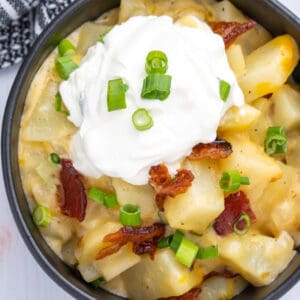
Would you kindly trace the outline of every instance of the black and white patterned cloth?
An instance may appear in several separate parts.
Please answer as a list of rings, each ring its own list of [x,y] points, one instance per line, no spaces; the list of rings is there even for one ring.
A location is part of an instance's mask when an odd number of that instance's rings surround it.
[[[0,68],[4,68],[14,64],[20,62],[28,52],[35,38],[40,34],[47,24],[56,17],[59,13],[76,0],[0,0]]]

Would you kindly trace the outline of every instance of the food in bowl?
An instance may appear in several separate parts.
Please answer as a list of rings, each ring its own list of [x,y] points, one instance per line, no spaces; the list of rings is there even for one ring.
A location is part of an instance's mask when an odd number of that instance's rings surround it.
[[[257,286],[268,285],[285,269],[294,256],[299,237],[299,132],[300,114],[299,91],[290,76],[298,62],[298,47],[292,36],[284,35],[273,38],[266,30],[245,16],[228,1],[137,1],[123,0],[119,8],[106,13],[94,22],[87,22],[60,43],[57,49],[46,59],[33,81],[26,100],[19,137],[19,161],[23,184],[35,221],[49,245],[67,264],[77,269],[86,282],[130,299],[210,299],[231,298],[251,284]]]

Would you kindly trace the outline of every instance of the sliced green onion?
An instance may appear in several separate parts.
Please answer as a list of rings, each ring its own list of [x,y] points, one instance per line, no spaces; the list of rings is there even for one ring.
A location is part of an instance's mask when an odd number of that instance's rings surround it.
[[[198,246],[192,242],[187,239],[183,237],[180,244],[178,249],[176,253],[176,258],[179,262],[188,267],[191,267],[195,259],[198,252]]]
[[[98,42],[104,43],[104,37],[110,32],[112,28],[110,28],[107,30],[101,35],[100,36],[98,39]]]
[[[104,199],[106,195],[106,193],[94,187],[92,187],[88,192],[88,198],[89,198],[97,202],[102,204],[104,203]]]
[[[61,110],[62,99],[60,94],[58,91],[55,96],[55,111],[60,112]]]
[[[102,204],[108,208],[110,208],[114,207],[118,205],[117,196],[114,194],[108,194],[94,187],[92,187],[88,192],[88,198],[89,198],[97,202]]]
[[[75,46],[67,39],[64,39],[59,43],[58,48],[58,49],[60,56],[71,55],[75,54],[76,50]]]
[[[52,163],[56,164],[60,164],[61,159],[60,158],[58,154],[54,152],[50,154],[49,157]]]
[[[118,205],[117,196],[114,194],[106,194],[104,197],[103,202],[104,206],[106,206],[108,208],[112,208]]]
[[[139,226],[141,223],[141,211],[139,206],[137,205],[127,204],[120,207],[120,222],[122,225],[131,226]]]
[[[220,98],[225,102],[226,102],[230,92],[231,87],[229,83],[223,80],[220,80],[219,83],[219,90]]]
[[[237,170],[233,170],[231,171],[223,172],[219,183],[221,188],[225,191],[228,192],[232,192],[237,191],[240,187],[241,183],[243,185],[249,185],[250,183],[250,181],[248,177],[244,177],[240,176],[240,174]]]
[[[155,99],[164,100],[170,95],[171,83],[172,77],[169,75],[160,74],[156,73],[157,74],[151,74],[149,75],[144,79],[143,86],[141,94],[141,97],[145,99]]]
[[[153,121],[151,116],[147,110],[143,108],[140,108],[135,111],[132,116],[132,120],[133,124],[137,130],[143,131],[149,129],[153,126]]]
[[[159,247],[160,249],[169,247],[173,238],[173,235],[171,235],[166,237],[165,237],[159,240],[158,244],[157,245],[158,249]]]
[[[250,181],[249,177],[243,176],[241,176],[240,179],[240,184],[243,185],[250,185]]]
[[[35,224],[41,227],[45,227],[50,223],[51,217],[51,213],[49,208],[41,205],[38,205],[34,208],[33,213],[33,220]]]
[[[89,283],[95,288],[96,288],[100,287],[101,283],[105,282],[105,279],[102,277],[101,277]]]
[[[201,248],[200,246],[197,254],[197,258],[200,259],[213,259],[217,257],[218,257],[219,253],[218,250],[218,246],[209,246],[211,247]]]
[[[234,232],[239,235],[243,235],[247,233],[248,232],[251,225],[251,220],[250,216],[246,213],[242,213],[238,219],[238,220],[234,222],[233,227]]]
[[[55,105],[55,111],[63,113],[68,116],[69,114],[69,112],[64,110],[62,110],[62,98],[59,92],[57,92],[55,96],[55,102],[54,107]]]
[[[287,149],[287,139],[285,131],[283,127],[281,126],[275,126],[273,127],[269,127],[267,131],[266,136],[264,143],[265,151],[268,155],[278,154],[279,153],[286,153]]]
[[[177,230],[176,230],[173,236],[172,240],[170,244],[170,248],[175,252],[177,252],[178,249],[182,240],[184,237],[183,233],[181,231]]]
[[[150,52],[149,52],[146,58],[146,62],[145,67],[146,71],[148,74],[152,74],[156,73],[165,74],[168,68],[168,59],[165,53],[161,51],[155,50]]]
[[[60,57],[56,58],[55,62],[55,66],[57,71],[59,75],[62,79],[67,80],[72,72],[79,67],[78,66],[75,62],[74,62],[70,56],[62,56],[64,57]]]
[[[117,78],[119,79],[110,80],[108,81],[107,96],[107,107],[109,112],[117,110],[126,108],[126,101],[125,94],[128,88],[128,85],[124,84],[121,78]]]

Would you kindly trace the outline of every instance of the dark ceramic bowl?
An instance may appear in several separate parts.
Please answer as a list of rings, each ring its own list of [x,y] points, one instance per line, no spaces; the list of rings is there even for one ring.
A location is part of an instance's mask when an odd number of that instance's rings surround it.
[[[87,284],[70,268],[61,261],[49,247],[32,221],[30,211],[22,187],[18,163],[18,137],[21,118],[27,93],[31,83],[37,71],[59,40],[74,30],[85,21],[94,19],[104,12],[119,5],[119,0],[77,0],[48,27],[35,43],[20,69],[10,93],[5,111],[2,130],[2,165],[7,194],[12,212],[20,232],[29,250],[46,273],[64,289],[77,299],[120,299],[100,289],[95,289]],[[232,0],[233,3],[275,35],[286,33],[293,34],[300,46],[300,20],[294,15],[274,0]],[[297,254],[286,270],[269,286],[261,288],[249,287],[235,299],[251,300],[266,299],[277,299],[291,288],[298,280],[300,276],[300,254]]]

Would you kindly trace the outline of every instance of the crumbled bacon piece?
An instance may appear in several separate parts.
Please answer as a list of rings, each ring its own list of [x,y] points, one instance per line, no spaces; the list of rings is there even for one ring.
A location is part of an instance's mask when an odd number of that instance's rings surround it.
[[[177,174],[172,179],[166,166],[162,164],[155,166],[151,167],[149,172],[150,178],[149,183],[154,189],[156,193],[156,203],[160,211],[164,211],[164,202],[167,196],[174,197],[180,194],[185,193],[192,183],[194,177],[191,171],[183,169],[177,171]]]
[[[61,182],[61,195],[60,204],[61,210],[63,214],[70,217],[77,218],[80,222],[84,220],[87,203],[86,195],[84,186],[81,180],[80,175],[77,171],[73,166],[72,161],[68,159],[62,159],[61,162],[60,180]]]
[[[152,259],[154,259],[154,255],[157,247],[158,242],[161,237],[157,238],[158,237],[154,238],[153,238],[140,243],[134,243],[133,248],[133,252],[138,255],[149,254]]]
[[[197,300],[198,298],[199,293],[200,295],[201,289],[199,288],[194,288],[184,294],[179,296],[175,296],[166,298],[161,298],[158,300]]]
[[[145,227],[137,227],[125,226],[116,232],[107,235],[103,238],[103,242],[109,242],[113,244],[103,249],[97,254],[96,259],[101,259],[107,256],[117,252],[121,247],[128,243],[133,243],[133,252],[137,254],[137,255],[141,255],[145,253],[149,253],[152,258],[156,249],[158,240],[164,236],[165,230],[165,225],[160,223],[156,223],[151,226]]]
[[[227,22],[223,21],[219,22],[210,22],[209,24],[212,30],[217,34],[221,35],[224,41],[225,45],[227,49],[235,40],[238,36],[244,33],[253,28],[256,24],[256,22],[252,20],[249,21],[244,23],[234,22]]]
[[[232,194],[225,198],[225,207],[224,211],[220,214],[214,223],[213,226],[215,230],[218,235],[224,236],[232,232],[233,232],[233,225],[239,218],[242,213],[247,213],[250,218],[252,223],[256,222],[256,218],[254,213],[250,207],[249,199],[247,197],[241,190],[239,192]]]
[[[96,258],[98,260],[110,255],[111,255],[118,252],[120,249],[122,247],[128,243],[124,241],[122,241],[122,242],[114,244],[101,250],[97,255]]]
[[[232,152],[232,148],[230,143],[224,140],[218,139],[217,138],[214,142],[208,143],[200,143],[193,147],[192,152],[188,157],[188,159],[193,160],[198,160],[207,157],[214,159],[222,159],[228,157]]]

